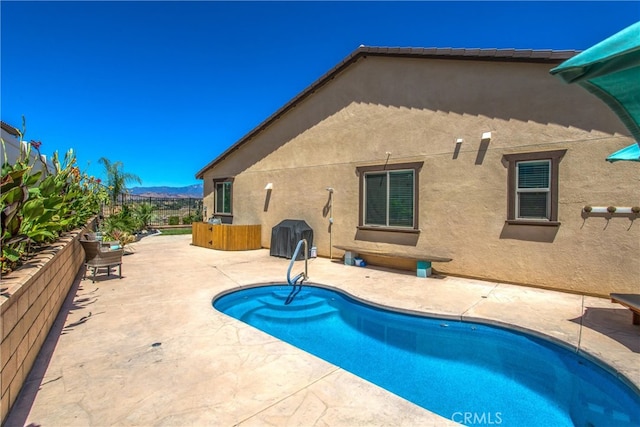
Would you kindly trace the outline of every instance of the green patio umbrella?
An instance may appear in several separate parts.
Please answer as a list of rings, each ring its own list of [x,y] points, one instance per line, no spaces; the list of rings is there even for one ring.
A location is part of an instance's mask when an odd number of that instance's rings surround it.
[[[621,161],[633,161],[640,162],[640,146],[638,143],[634,143],[622,149],[611,154],[606,160],[610,162]]]
[[[640,146],[640,22],[637,22],[610,37],[562,63],[549,72],[568,83],[576,83],[601,99],[615,112],[637,141],[636,146]],[[620,151],[609,156],[617,155]]]

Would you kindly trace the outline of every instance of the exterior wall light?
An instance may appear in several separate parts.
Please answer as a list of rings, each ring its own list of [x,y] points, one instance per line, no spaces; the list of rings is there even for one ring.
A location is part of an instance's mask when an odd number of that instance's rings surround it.
[[[264,189],[267,190],[272,190],[273,188],[273,183],[268,183],[265,187]]]

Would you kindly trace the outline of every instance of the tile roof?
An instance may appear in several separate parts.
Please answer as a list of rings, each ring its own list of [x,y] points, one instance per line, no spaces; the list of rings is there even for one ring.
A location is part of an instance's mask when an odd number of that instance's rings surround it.
[[[202,179],[205,172],[214,166],[251,139],[301,101],[308,97],[338,74],[362,57],[373,56],[465,60],[509,62],[542,63],[557,65],[581,52],[576,50],[563,50],[503,49],[446,48],[379,47],[361,45],[349,55],[252,130],[195,174],[197,179]]]

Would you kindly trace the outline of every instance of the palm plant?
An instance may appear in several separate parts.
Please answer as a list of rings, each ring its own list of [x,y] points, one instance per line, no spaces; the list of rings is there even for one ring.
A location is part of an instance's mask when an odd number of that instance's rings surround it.
[[[105,169],[107,185],[109,189],[110,198],[112,202],[116,202],[118,196],[126,192],[127,184],[131,182],[136,182],[141,185],[142,181],[141,178],[134,174],[125,172],[123,170],[123,163],[119,161],[112,162],[104,156],[98,160],[104,167]]]
[[[140,229],[144,229],[148,228],[152,218],[154,207],[151,203],[140,203],[142,204],[135,205],[133,210],[133,214],[134,218],[139,222],[138,226]]]

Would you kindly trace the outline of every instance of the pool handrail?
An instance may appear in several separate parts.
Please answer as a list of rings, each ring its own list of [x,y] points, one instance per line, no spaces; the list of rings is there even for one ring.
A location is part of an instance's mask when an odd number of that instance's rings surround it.
[[[294,286],[300,279],[300,284],[306,280],[308,280],[308,244],[306,239],[301,239],[298,243],[292,257],[288,268],[287,275],[287,281],[289,285]],[[296,260],[299,253],[301,247],[304,242],[304,259],[305,263],[304,267],[304,271],[295,276],[293,280],[291,278],[291,272],[293,265]]]

